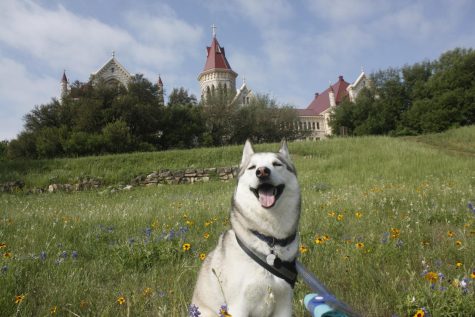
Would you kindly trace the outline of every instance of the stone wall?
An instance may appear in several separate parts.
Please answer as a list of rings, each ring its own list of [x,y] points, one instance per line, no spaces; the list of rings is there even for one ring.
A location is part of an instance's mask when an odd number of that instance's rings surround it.
[[[109,191],[129,190],[135,186],[156,186],[162,184],[166,185],[173,184],[187,184],[205,182],[213,180],[227,181],[233,179],[237,176],[238,168],[236,165],[231,167],[209,168],[200,169],[172,170],[165,170],[155,171],[149,174],[138,175],[125,185],[107,187]],[[5,192],[12,193],[25,191],[29,193],[36,193],[64,191],[70,192],[97,189],[104,187],[103,179],[90,177],[85,177],[74,183],[52,183],[46,188],[32,188],[25,190],[23,181],[19,180],[0,184],[0,192]]]

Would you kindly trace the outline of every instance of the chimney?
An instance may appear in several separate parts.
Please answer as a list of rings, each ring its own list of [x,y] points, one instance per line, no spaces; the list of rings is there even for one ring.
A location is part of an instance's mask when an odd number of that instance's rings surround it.
[[[315,100],[319,95],[319,93],[317,91],[315,94]]]
[[[342,75],[339,76],[339,81],[343,81],[344,80]]]

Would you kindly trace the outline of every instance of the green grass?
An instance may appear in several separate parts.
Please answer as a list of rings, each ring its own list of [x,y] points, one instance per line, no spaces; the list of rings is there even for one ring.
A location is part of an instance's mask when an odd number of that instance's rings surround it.
[[[473,149],[474,126],[437,135],[405,139],[378,137],[335,139],[319,142],[295,142],[290,144],[291,154],[297,166],[303,197],[300,234],[307,251],[299,259],[337,295],[365,316],[412,316],[423,306],[434,316],[470,316],[475,314],[475,280],[470,276],[475,268],[475,215],[466,208],[469,201],[475,202],[475,159],[466,153]],[[236,183],[212,181],[208,183],[147,187],[107,194],[96,191],[32,195],[18,194],[0,194],[0,242],[5,244],[0,253],[0,316],[47,316],[55,306],[61,316],[119,316],[185,316],[201,262],[198,256],[213,249],[220,233],[229,227],[228,219],[229,201]],[[2,168],[2,174],[19,175],[30,184],[40,184],[55,174],[60,179],[68,179],[82,174],[104,177],[110,183],[121,182],[139,174],[162,168],[179,169],[189,167],[229,166],[239,163],[241,147],[221,148],[30,162]],[[309,290],[299,281],[294,292],[294,316],[307,316],[300,301]],[[424,277],[428,271],[445,275],[433,284]],[[278,145],[256,145],[257,150],[276,150]],[[446,150],[447,144],[464,149],[464,153]],[[315,239],[327,235],[329,239],[320,244],[315,243]],[[191,251],[182,251],[183,243],[191,243]],[[26,295],[21,303],[15,304],[16,295]],[[468,277],[467,288],[456,283]],[[120,306],[117,300],[121,295],[127,300]],[[46,259],[39,257],[45,251]]]

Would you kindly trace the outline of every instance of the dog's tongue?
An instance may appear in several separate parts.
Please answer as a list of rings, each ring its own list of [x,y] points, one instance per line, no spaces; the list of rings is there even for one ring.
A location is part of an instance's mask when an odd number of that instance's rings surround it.
[[[264,188],[259,188],[258,192],[259,194],[259,200],[261,204],[262,207],[268,208],[272,207],[275,202],[274,187],[262,187]]]

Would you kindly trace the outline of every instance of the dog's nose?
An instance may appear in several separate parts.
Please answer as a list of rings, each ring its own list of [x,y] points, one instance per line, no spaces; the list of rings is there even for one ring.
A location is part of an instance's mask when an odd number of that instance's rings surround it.
[[[269,168],[265,167],[258,167],[256,171],[256,176],[259,178],[266,178],[270,176],[271,172]]]

